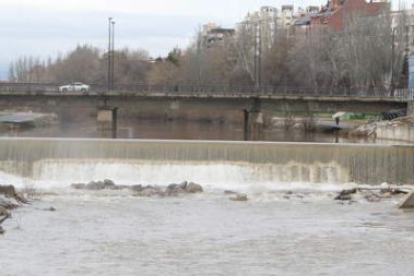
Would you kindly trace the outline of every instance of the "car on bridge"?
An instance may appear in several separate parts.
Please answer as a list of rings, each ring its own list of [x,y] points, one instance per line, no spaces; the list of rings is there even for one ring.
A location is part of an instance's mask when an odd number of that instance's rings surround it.
[[[71,83],[67,85],[60,86],[59,89],[60,92],[80,92],[85,93],[89,91],[90,90],[90,86],[79,82],[74,82],[76,83]]]

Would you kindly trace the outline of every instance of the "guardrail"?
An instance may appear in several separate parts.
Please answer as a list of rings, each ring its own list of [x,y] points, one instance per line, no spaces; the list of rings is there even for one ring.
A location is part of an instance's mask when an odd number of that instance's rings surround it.
[[[313,88],[295,87],[273,86],[260,87],[260,88],[248,86],[188,86],[166,85],[149,85],[145,84],[137,85],[115,85],[109,90],[106,85],[94,84],[90,86],[90,92],[101,94],[109,92],[129,93],[147,95],[155,95],[159,94],[169,96],[235,96],[302,96],[325,97],[333,96],[348,97],[378,97],[404,101],[410,100],[414,99],[414,88],[400,89],[396,89],[392,94],[389,89],[381,88],[372,88],[368,89],[364,88]],[[59,91],[59,85],[50,83],[6,83],[0,83],[0,92],[23,92],[40,94],[45,93],[64,93]]]

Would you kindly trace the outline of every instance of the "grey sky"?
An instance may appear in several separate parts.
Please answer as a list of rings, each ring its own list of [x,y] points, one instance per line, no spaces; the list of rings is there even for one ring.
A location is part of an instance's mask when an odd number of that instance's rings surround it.
[[[142,48],[148,51],[154,57],[165,54],[175,46],[184,47],[188,44],[198,27],[208,22],[216,22],[227,27],[233,27],[235,23],[242,20],[245,14],[258,9],[263,5],[271,5],[279,7],[283,4],[292,4],[305,7],[310,4],[317,5],[325,4],[327,0],[177,0],[42,0],[0,0],[0,35],[1,39],[0,48],[0,79],[5,79],[7,72],[8,64],[20,56],[27,55],[38,56],[43,59],[49,56],[56,57],[58,53],[64,54],[78,44],[89,44],[103,49],[107,48],[107,17],[112,16],[116,22],[116,48],[128,47],[132,49]]]

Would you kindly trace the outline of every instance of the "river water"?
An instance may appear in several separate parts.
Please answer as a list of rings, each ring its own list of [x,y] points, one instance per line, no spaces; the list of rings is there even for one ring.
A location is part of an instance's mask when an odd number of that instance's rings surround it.
[[[233,187],[237,191],[247,193],[249,202],[233,202],[218,186],[206,186],[203,194],[161,198],[143,198],[134,196],[130,191],[77,191],[63,185],[37,189],[41,193],[33,203],[13,212],[13,218],[3,225],[7,231],[5,235],[0,237],[0,276],[40,275],[61,276],[72,275],[284,275],[413,275],[414,237],[413,213],[396,209],[400,198],[385,199],[379,203],[369,203],[360,195],[353,204],[342,204],[333,200],[334,192],[347,186],[312,186],[304,184],[299,188],[281,190],[264,187]],[[53,206],[57,211],[48,210]]]
[[[141,163],[138,170],[126,165],[91,166],[87,163],[63,163],[39,162],[36,175],[40,180],[26,179],[0,172],[0,183],[14,184],[20,189],[34,188],[37,192],[31,204],[13,211],[13,217],[1,225],[8,231],[0,239],[0,276],[51,276],[90,275],[108,276],[117,275],[254,275],[381,275],[414,275],[414,235],[414,212],[399,210],[397,206],[402,197],[385,198],[377,203],[370,203],[360,194],[351,204],[334,201],[335,193],[356,184],[331,182],[319,183],[293,182],[253,183],[233,167],[218,167],[188,172],[189,168],[171,167],[168,172],[163,165],[155,168]],[[78,191],[68,187],[76,180],[100,180],[88,178],[107,177],[113,175],[119,185],[124,180],[137,179],[138,174],[143,184],[166,184],[174,178],[189,175],[205,180],[202,184],[205,190],[203,194],[148,198],[138,197],[128,190],[108,191]],[[223,191],[227,189],[247,194],[249,200],[245,202],[233,202]],[[66,153],[62,147],[59,152]]]
[[[134,120],[127,125],[120,123],[118,126],[117,137],[124,139],[165,139],[188,140],[217,140],[240,141],[244,139],[243,129],[243,125],[239,124],[211,122],[177,121],[149,120]],[[64,124],[58,124],[50,126],[16,130],[3,131],[0,136],[21,137],[57,137],[80,138],[110,138],[112,134],[110,131],[103,132],[97,130],[96,121],[85,120],[84,121],[68,122]],[[286,131],[282,129],[272,129],[270,128],[265,130],[258,135],[251,134],[248,140],[257,141],[301,142],[340,143],[372,143],[376,141],[353,137],[342,136],[334,133],[315,133],[302,131],[298,130],[294,131]]]

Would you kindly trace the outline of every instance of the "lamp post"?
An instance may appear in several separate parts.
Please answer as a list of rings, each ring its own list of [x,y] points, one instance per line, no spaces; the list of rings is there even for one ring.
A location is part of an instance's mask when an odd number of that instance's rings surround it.
[[[112,37],[111,33],[112,17],[109,17],[108,20],[108,49],[107,56],[108,60],[107,69],[107,89],[110,90],[111,86],[111,48],[112,44],[111,41]]]
[[[392,42],[391,49],[392,47],[391,64],[391,85],[390,83],[391,89],[391,96],[394,96],[394,86],[395,88],[394,80],[394,76],[395,58],[395,34],[396,28],[393,28],[392,31],[391,44]]]
[[[113,88],[115,81],[115,21],[113,21],[111,22],[112,26],[112,53],[111,58],[112,56],[111,66],[112,64],[111,73],[111,84],[112,88]]]

